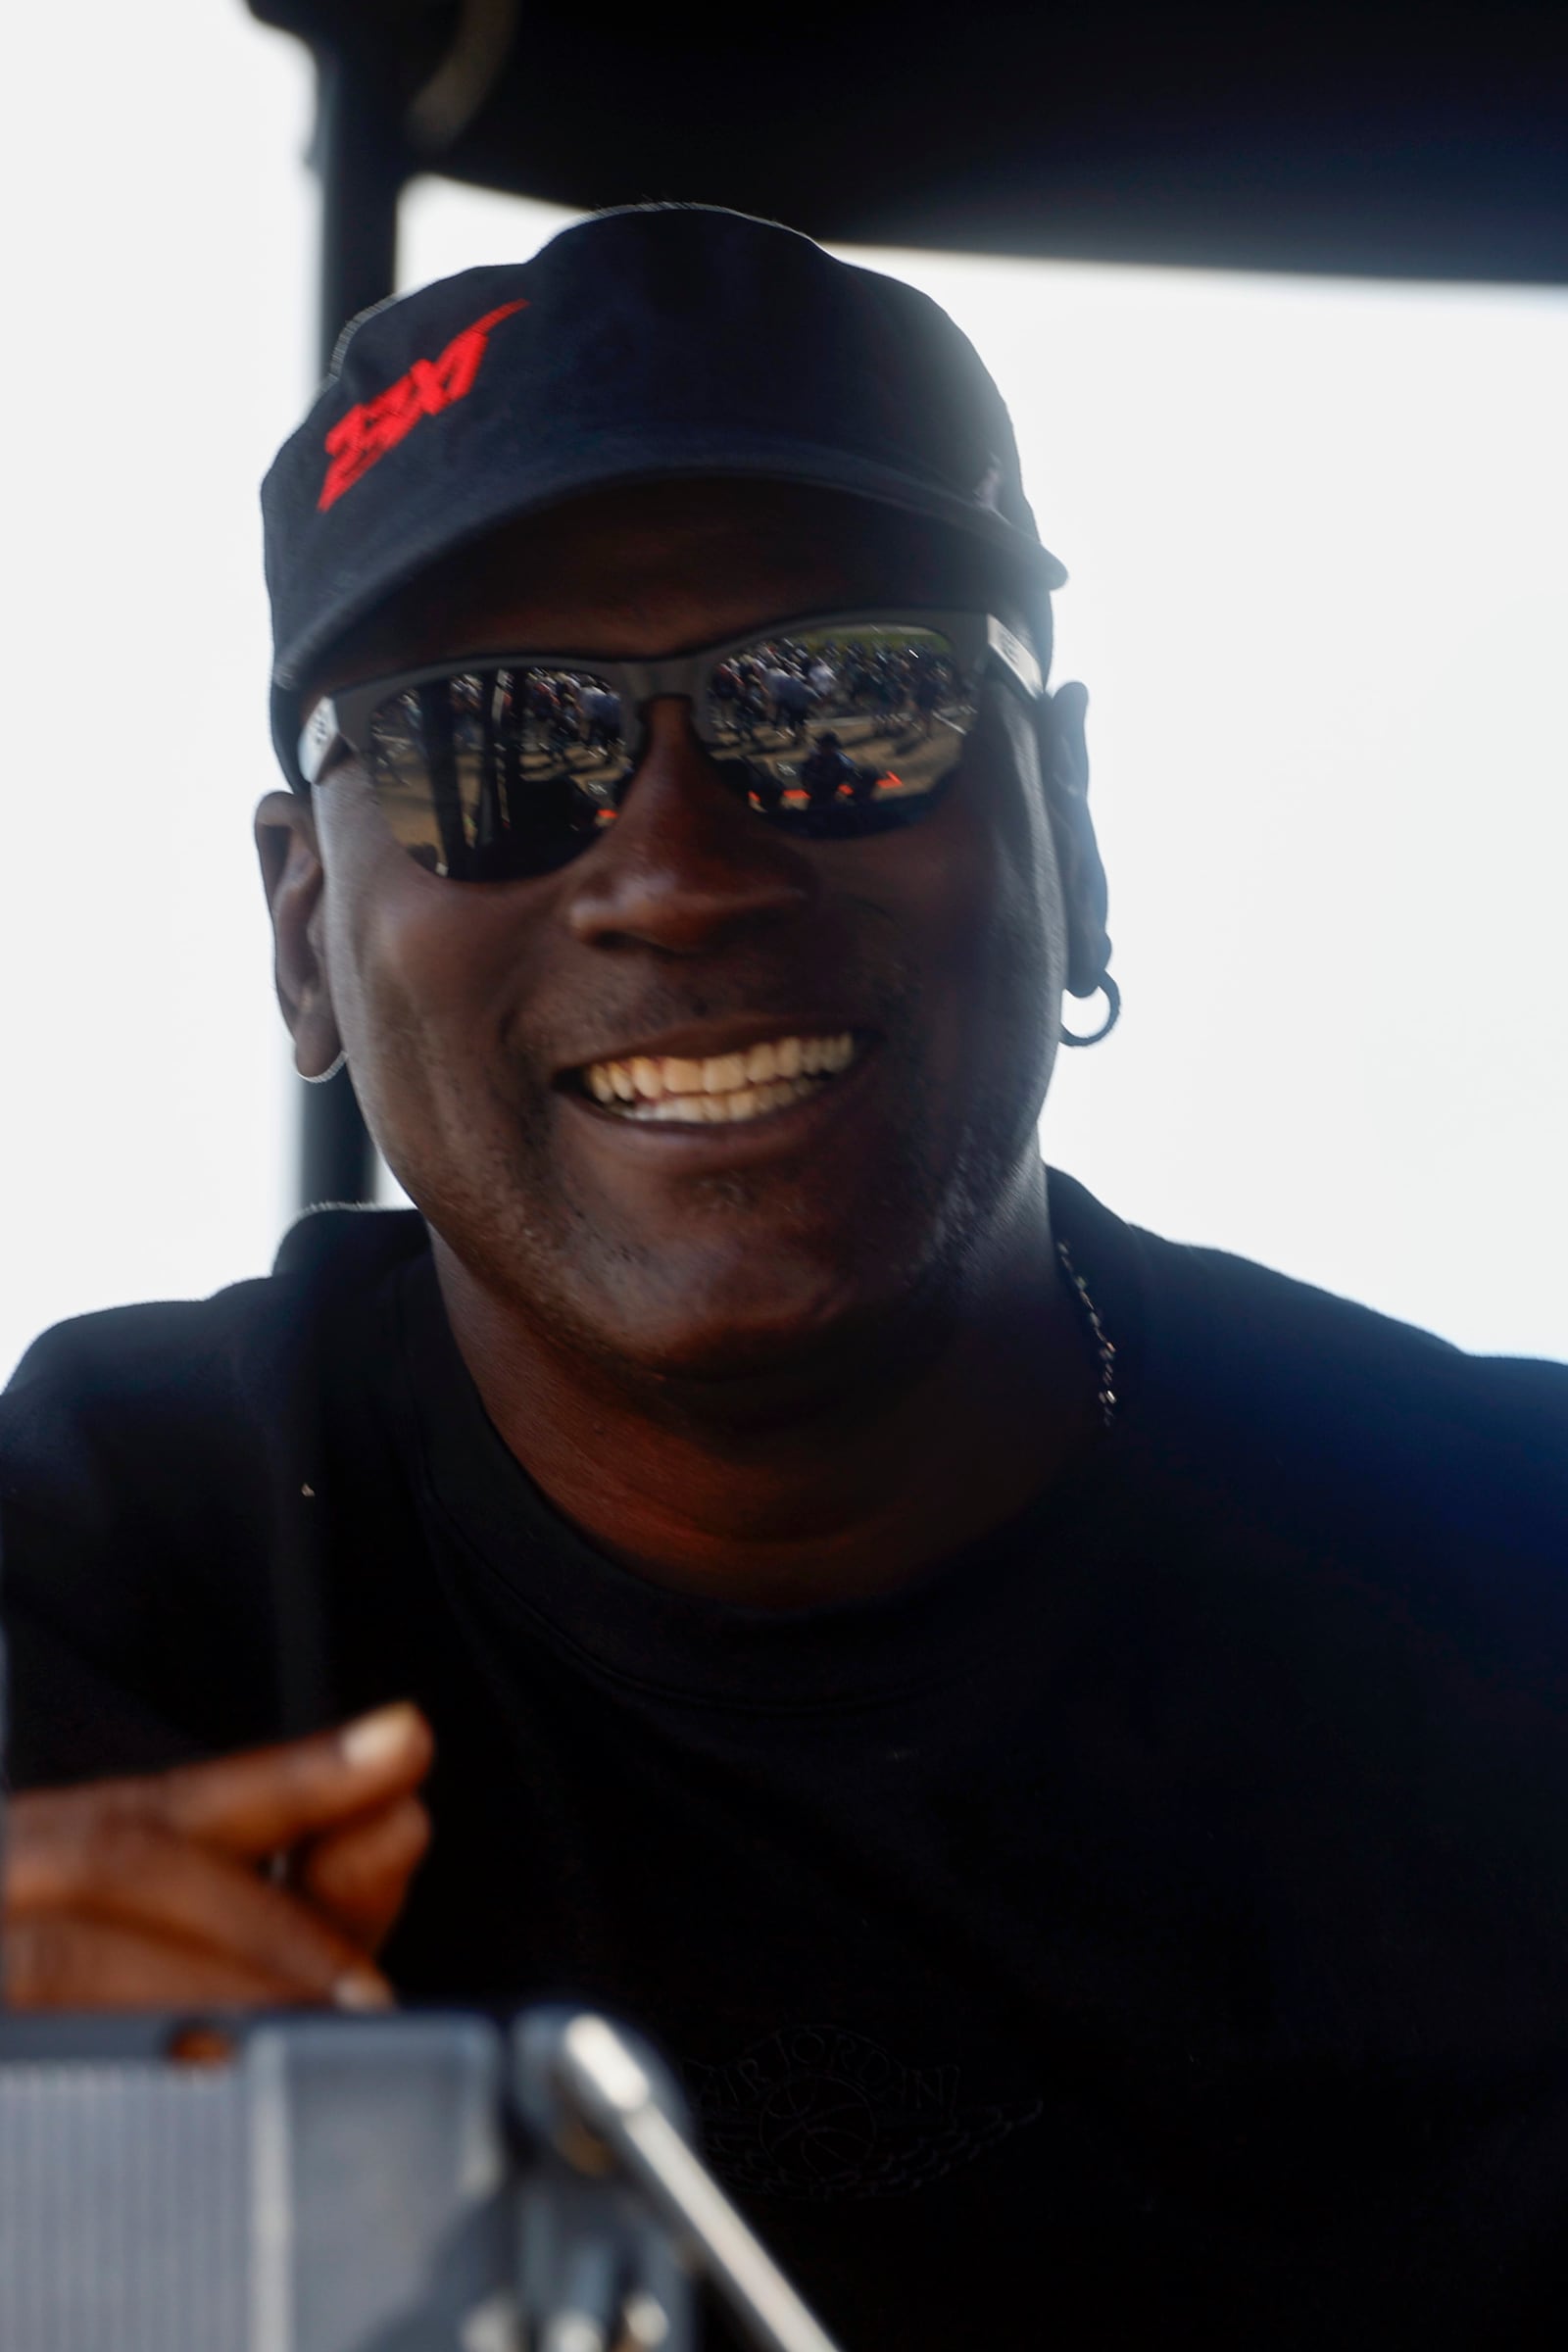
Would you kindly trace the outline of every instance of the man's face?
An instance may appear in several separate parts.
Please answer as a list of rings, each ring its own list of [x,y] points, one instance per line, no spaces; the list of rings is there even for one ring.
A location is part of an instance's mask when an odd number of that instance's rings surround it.
[[[291,859],[316,979],[311,1019],[336,1025],[370,1128],[393,1171],[468,1275],[557,1342],[624,1371],[710,1378],[799,1362],[896,1327],[918,1303],[951,1295],[985,1237],[1017,1211],[1037,1158],[1034,1129],[1051,1071],[1068,964],[1073,828],[1053,825],[1041,775],[1043,729],[1019,698],[990,684],[952,786],[924,821],[863,840],[810,840],[773,830],[726,787],[674,701],[650,708],[645,755],[616,818],[574,862],[539,878],[479,885],[435,876],[397,847],[359,765],[344,760],[318,784],[312,805],[324,882],[317,899],[310,822],[297,811]],[[509,532],[421,583],[316,683],[323,687],[451,656],[549,648],[625,657],[662,655],[735,637],[791,614],[919,605],[992,611],[1023,629],[1015,599],[939,534],[848,500],[729,482],[601,496]],[[594,1100],[585,1072],[640,1056],[701,1060],[779,1042],[849,1036],[855,1058],[808,1099],[723,1126],[638,1122]]]

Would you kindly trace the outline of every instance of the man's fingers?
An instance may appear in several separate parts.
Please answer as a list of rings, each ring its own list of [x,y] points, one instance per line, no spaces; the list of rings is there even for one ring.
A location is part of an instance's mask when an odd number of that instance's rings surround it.
[[[96,1806],[71,1810],[69,1799],[22,1797],[14,1804],[6,1863],[6,1911],[11,1925],[62,1917],[95,1920],[175,1944],[187,1944],[289,1986],[292,1997],[362,2007],[388,2005],[391,1990],[345,1933],[288,1892],[266,1883],[242,1863],[178,1838],[159,1823]]]
[[[425,1778],[434,1755],[428,1724],[414,1705],[404,1702],[380,1709],[339,1730],[158,1775],[133,1784],[135,1810],[146,1808],[177,1835],[244,1859],[257,1860],[412,1791]]]
[[[331,2002],[348,2007],[390,2006],[391,1989],[367,1957],[367,1947],[393,1918],[428,1830],[412,1794],[433,1760],[430,1732],[416,1707],[397,1704],[331,1733],[160,1775],[23,1794],[11,1807],[5,1856],[6,1964],[12,1998],[21,2005],[102,2007],[216,2002]],[[300,1894],[264,1881],[253,1865],[265,1856],[325,1843],[324,1885],[338,1885],[352,1929]],[[334,1855],[330,1832],[353,1830]]]
[[[4,1996],[13,2009],[184,2008],[297,2005],[303,1997],[297,1985],[234,1959],[193,1947],[172,1945],[136,1930],[93,1920],[58,1915],[15,1921],[7,1929],[4,1952]]]
[[[294,1881],[308,1899],[365,1948],[373,1951],[391,1929],[403,1905],[411,1878],[425,1853],[431,1834],[429,1815],[418,1798],[410,1794],[367,1818],[320,1837],[298,1859]]]

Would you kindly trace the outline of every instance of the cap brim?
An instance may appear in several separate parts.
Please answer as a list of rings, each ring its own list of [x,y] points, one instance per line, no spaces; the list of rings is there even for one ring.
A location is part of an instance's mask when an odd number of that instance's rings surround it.
[[[417,500],[389,501],[384,523],[371,529],[349,580],[313,613],[310,627],[278,650],[272,679],[272,733],[280,763],[297,790],[303,787],[296,762],[300,691],[325,652],[392,594],[433,564],[492,532],[588,493],[672,478],[759,479],[839,491],[945,525],[996,551],[1030,585],[1050,592],[1067,580],[1066,568],[1042,543],[992,509],[853,452],[781,438],[738,436],[716,443],[711,433],[675,432],[653,437],[644,430],[618,447],[602,437],[590,453],[573,452],[574,461],[503,478],[482,474],[454,498],[447,483],[432,486],[431,513],[420,518]]]

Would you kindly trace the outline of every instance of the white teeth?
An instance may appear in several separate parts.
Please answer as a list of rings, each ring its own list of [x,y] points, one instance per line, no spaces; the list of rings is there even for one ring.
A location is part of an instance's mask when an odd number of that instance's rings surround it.
[[[748,1120],[795,1102],[804,1100],[820,1090],[815,1086],[803,1080],[790,1081],[776,1081],[771,1084],[745,1090],[729,1098],[729,1117],[732,1122]]]
[[[689,1124],[741,1122],[803,1098],[818,1090],[803,1082],[777,1082],[765,1088],[739,1090],[726,1097],[709,1096],[668,1096],[637,1114],[642,1120]]]
[[[581,1074],[588,1091],[598,1102],[631,1118],[693,1124],[743,1121],[818,1092],[822,1082],[847,1067],[857,1053],[852,1033],[833,1036],[788,1037],[706,1059],[645,1055],[588,1065]]]

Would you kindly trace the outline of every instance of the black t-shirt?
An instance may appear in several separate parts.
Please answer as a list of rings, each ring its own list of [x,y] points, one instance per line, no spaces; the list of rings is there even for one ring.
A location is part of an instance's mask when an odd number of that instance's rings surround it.
[[[958,2347],[1558,2345],[1568,2307],[1568,1370],[1486,1360],[1242,1261],[1136,1232],[1054,1173],[1052,1209],[1117,1347],[1117,1424],[1018,1519],[897,1595],[790,1614],[670,1594],[607,1562],[560,1519],[489,1426],[446,1326],[422,1221],[410,1212],[318,1211],[287,1239],[274,1275],[199,1303],[114,1310],[46,1334],[0,1401],[0,1493],[16,1784],[34,1786],[223,1750],[412,1694],[435,1724],[434,1843],[387,1960],[409,1999],[585,1997],[649,2032],[684,2081],[710,2161],[852,2352],[956,2352]]]

